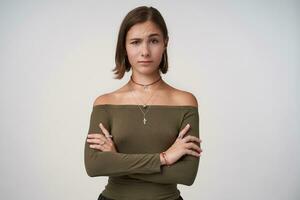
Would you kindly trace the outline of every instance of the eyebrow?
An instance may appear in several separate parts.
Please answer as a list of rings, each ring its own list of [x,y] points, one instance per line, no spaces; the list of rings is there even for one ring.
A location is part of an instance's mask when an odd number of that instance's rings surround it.
[[[156,36],[160,36],[160,34],[156,33],[152,33],[154,34],[151,34],[147,37],[150,37],[148,38]],[[129,40],[141,40],[141,38],[132,38]]]

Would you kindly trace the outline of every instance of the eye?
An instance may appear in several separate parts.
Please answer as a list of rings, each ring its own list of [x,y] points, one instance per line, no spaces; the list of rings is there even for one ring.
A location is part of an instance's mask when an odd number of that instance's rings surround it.
[[[134,41],[129,44],[131,44],[135,45],[139,43],[139,41]]]
[[[155,44],[159,42],[157,39],[152,39],[151,42]]]

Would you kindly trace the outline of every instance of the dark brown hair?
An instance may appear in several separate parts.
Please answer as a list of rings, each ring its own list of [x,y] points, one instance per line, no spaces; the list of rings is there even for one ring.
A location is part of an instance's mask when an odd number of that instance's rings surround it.
[[[117,45],[116,47],[115,60],[116,67],[112,70],[116,76],[115,79],[122,79],[126,70],[126,72],[130,71],[131,66],[129,62],[127,57],[125,44],[126,38],[127,33],[131,27],[138,23],[142,23],[148,21],[150,21],[157,25],[160,30],[161,30],[166,47],[167,47],[167,43],[169,38],[168,36],[168,32],[165,21],[160,13],[156,8],[144,6],[140,6],[132,10],[126,15],[121,24],[119,31]],[[162,58],[161,62],[159,66],[159,70],[164,74],[168,72],[168,60],[167,49],[165,49]]]

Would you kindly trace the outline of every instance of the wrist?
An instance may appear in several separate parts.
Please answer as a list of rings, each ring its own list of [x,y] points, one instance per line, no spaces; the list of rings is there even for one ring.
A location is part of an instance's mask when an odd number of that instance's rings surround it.
[[[160,155],[161,164],[164,165],[170,166],[170,164],[169,163],[165,152],[161,152]]]
[[[165,159],[164,158],[162,154],[163,153],[160,153],[160,157],[161,165],[166,165]]]

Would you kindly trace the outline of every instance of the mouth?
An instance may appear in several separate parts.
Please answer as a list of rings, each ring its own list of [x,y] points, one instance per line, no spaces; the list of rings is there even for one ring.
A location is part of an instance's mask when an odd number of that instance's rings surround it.
[[[149,64],[153,62],[150,60],[140,60],[142,61],[138,61],[138,63],[143,64]]]
[[[138,61],[138,63],[144,63],[145,64],[153,62],[151,61]]]

